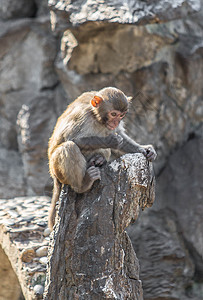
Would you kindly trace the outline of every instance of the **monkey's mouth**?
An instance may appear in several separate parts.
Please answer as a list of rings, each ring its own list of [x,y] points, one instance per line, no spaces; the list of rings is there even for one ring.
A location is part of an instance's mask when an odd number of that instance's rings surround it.
[[[113,124],[109,124],[108,122],[107,127],[108,129],[112,130],[116,129],[117,125]]]

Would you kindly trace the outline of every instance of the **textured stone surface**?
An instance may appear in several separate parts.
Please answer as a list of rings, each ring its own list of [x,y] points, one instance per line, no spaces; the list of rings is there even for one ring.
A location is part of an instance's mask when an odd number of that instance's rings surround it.
[[[203,226],[203,207],[202,203],[203,199],[203,153],[203,139],[192,139],[175,153],[171,157],[159,180],[159,186],[157,190],[158,198],[156,205],[154,209],[158,210],[167,207],[174,211],[176,213],[182,233],[189,251],[194,261],[196,268],[196,272],[200,274],[203,278],[203,259],[202,255],[203,251],[203,234],[202,230]]]
[[[45,279],[46,265],[41,259],[40,255],[46,255],[49,242],[49,237],[45,231],[47,231],[48,210],[50,203],[50,198],[46,197],[19,197],[7,200],[0,199],[0,244],[5,253],[0,252],[0,257],[7,256],[11,262],[11,266],[7,262],[7,258],[4,259],[4,263],[0,258],[2,270],[0,273],[0,286],[2,285],[0,292],[0,299],[5,299],[20,300],[21,288],[26,300],[33,300],[42,299]],[[6,273],[7,280],[4,278]]]
[[[0,175],[1,179],[0,184],[0,198],[2,198],[6,196],[6,195],[10,195],[11,197],[15,197],[16,193],[18,196],[22,196],[25,194],[26,186],[25,188],[25,183],[22,171],[22,160],[20,154],[15,151],[11,150],[7,150],[3,148],[3,149],[0,150]],[[8,182],[10,183],[10,187],[8,192]]]
[[[200,8],[200,0],[195,1],[189,0],[185,1],[181,0],[179,1],[175,0],[169,1],[164,0],[156,1],[129,0],[125,1],[119,0],[112,0],[107,2],[102,0],[95,1],[93,0],[78,0],[74,1],[64,0],[49,0],[49,4],[53,10],[62,15],[61,18],[64,18],[64,24],[68,25],[70,23],[74,25],[79,25],[91,21],[102,21],[112,23],[129,23],[131,24],[164,21],[187,16],[188,13],[197,12]]]
[[[188,299],[186,295],[186,288],[190,286],[194,273],[194,264],[188,254],[188,251],[179,232],[176,218],[170,210],[165,210],[157,212],[152,212],[144,213],[136,224],[128,229],[128,232],[131,238],[133,245],[141,264],[141,270],[140,277],[143,283],[144,297],[145,300],[152,299]]]
[[[21,289],[16,275],[13,270],[9,261],[8,258],[0,246],[0,299],[3,300],[17,300],[24,299],[19,297],[23,294],[21,294]]]
[[[28,17],[32,17],[35,15],[37,8],[34,0],[28,0],[30,1],[24,0],[1,0],[0,3],[0,19],[6,20],[9,19],[23,18]]]
[[[154,183],[152,175],[152,165],[147,162],[145,157],[141,154],[128,154],[115,161],[101,169],[102,179],[99,183],[95,183],[93,188],[90,192],[82,194],[77,194],[65,185],[60,202],[56,225],[51,238],[49,257],[47,280],[45,290],[44,299],[48,300],[61,299],[88,299],[92,300],[97,299],[143,299],[142,292],[141,283],[139,279],[139,264],[128,236],[125,230],[132,220],[136,220],[139,213],[139,209],[151,206],[154,200]]]
[[[43,194],[49,177],[47,170],[47,142],[54,125],[57,116],[61,110],[61,99],[65,104],[54,68],[54,61],[56,53],[56,42],[50,30],[49,15],[44,15],[43,2],[39,4],[38,11],[39,17],[32,19],[21,19],[4,22],[0,19],[0,36],[1,40],[0,47],[0,148],[0,175],[2,179],[0,185],[0,193],[1,197],[13,197],[28,194]],[[23,5],[26,10],[26,3],[30,3],[33,1],[13,1],[11,7],[17,5]],[[17,118],[20,125],[24,130],[19,131],[21,136],[17,139],[18,133]],[[22,115],[23,109],[27,111],[20,123],[18,116]],[[10,189],[6,188],[5,180],[9,180],[11,185]],[[55,101],[59,103],[59,108],[55,108]],[[27,146],[22,147],[22,139]],[[1,9],[5,8],[3,3]]]
[[[27,193],[32,195],[42,193],[47,183],[48,165],[47,159],[45,159],[47,155],[47,148],[49,136],[55,124],[56,120],[54,113],[54,97],[53,93],[44,92],[39,96],[32,99],[25,105],[23,105],[18,115],[17,123],[19,131],[18,140],[19,150],[22,156],[24,170],[24,174],[28,188]]]
[[[202,151],[203,143],[203,139],[190,139],[185,145],[172,155],[168,162],[166,167],[158,178],[157,187],[157,197],[155,203],[150,211],[144,213],[135,225],[130,227],[128,231],[129,234],[141,265],[141,279],[143,283],[144,295],[144,299],[190,299],[197,300],[202,299],[203,293],[203,287],[202,283],[203,273],[203,260],[202,256],[203,250],[203,235],[202,231],[203,225],[203,208],[202,204],[203,198],[202,190],[203,178],[202,167],[203,155]]]

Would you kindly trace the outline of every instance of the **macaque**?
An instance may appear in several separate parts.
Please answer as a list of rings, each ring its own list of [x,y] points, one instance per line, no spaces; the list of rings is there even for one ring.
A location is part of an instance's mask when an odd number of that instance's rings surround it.
[[[53,179],[54,183],[52,202],[49,217],[49,226],[52,230],[55,220],[55,206],[60,194],[62,185],[68,184],[76,193],[83,193],[89,191],[96,180],[101,180],[100,167],[107,161],[109,161],[111,154],[111,150],[114,150],[121,155],[125,153],[143,153],[148,161],[153,161],[156,157],[156,153],[152,145],[142,146],[137,143],[125,134],[123,126],[123,119],[128,111],[130,99],[119,89],[111,87],[107,87],[99,91],[93,91],[84,93],[68,106],[64,113],[59,117],[52,135],[49,141],[48,153],[50,173]]]

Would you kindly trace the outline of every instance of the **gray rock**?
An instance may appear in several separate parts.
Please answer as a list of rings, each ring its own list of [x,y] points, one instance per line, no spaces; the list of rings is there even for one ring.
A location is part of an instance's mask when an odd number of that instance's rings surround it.
[[[0,185],[0,197],[10,197],[8,196],[14,197],[17,195],[21,196],[25,194],[26,189],[25,182],[23,175],[23,168],[22,161],[20,156],[17,152],[9,150],[4,149],[0,149],[0,178],[1,176]],[[9,183],[9,189],[8,186],[8,181]]]
[[[15,224],[16,223],[15,219],[10,219],[12,218],[8,219],[4,219],[0,220],[0,223],[5,225],[6,226],[11,226]]]
[[[37,8],[37,16],[42,16],[47,15],[45,16],[49,15],[49,8],[47,4],[47,0],[35,0],[35,1]]]
[[[44,227],[47,226],[47,222],[43,221],[39,221],[38,223],[37,221],[37,225]],[[44,212],[41,216],[40,214],[40,217],[44,214]]]
[[[60,98],[59,91],[52,91],[57,84],[57,78],[53,64],[56,52],[55,40],[50,31],[49,24],[49,18],[44,16],[34,20],[28,19],[5,22],[0,22],[0,36],[1,40],[0,49],[0,75],[1,79],[0,86],[0,112],[1,116],[0,121],[0,150],[2,158],[2,163],[0,158],[0,174],[2,173],[1,168],[4,167],[4,172],[9,172],[10,176],[4,175],[0,176],[10,178],[11,174],[16,178],[12,180],[7,179],[14,183],[14,187],[6,191],[3,186],[1,190],[1,197],[11,197],[29,194],[38,193],[43,194],[49,176],[47,172],[47,168],[45,168],[43,182],[38,190],[33,191],[33,187],[26,188],[26,184],[28,187],[30,182],[23,181],[23,186],[18,182],[25,178],[29,171],[30,177],[37,178],[32,172],[37,172],[37,167],[34,167],[33,158],[29,162],[27,167],[26,161],[30,158],[23,159],[23,165],[19,163],[20,158],[15,161],[11,158],[11,154],[7,155],[5,149],[11,149],[15,151],[13,155],[18,157],[19,151],[19,147],[17,139],[17,133],[16,120],[19,112],[23,105],[27,105],[34,98],[38,96],[42,101],[46,93],[41,93],[42,89],[51,89],[49,94],[53,94],[52,98]],[[47,145],[41,148],[40,158],[46,167],[46,151]],[[53,128],[50,126],[50,131],[44,135],[48,138]],[[30,164],[36,169],[30,171]],[[9,165],[1,167],[1,164],[6,164],[6,160]],[[55,115],[54,110],[51,115]],[[22,4],[24,1],[18,1]],[[48,126],[45,126],[45,132]],[[25,1],[27,3],[32,1]]]
[[[176,216],[169,210],[162,210],[158,212],[148,211],[142,215],[138,222],[129,228],[128,232],[131,238],[132,242],[140,263],[141,272],[140,276],[143,284],[144,294],[144,299],[187,299],[187,287],[189,287],[192,281],[194,274],[194,264],[188,254],[187,246],[179,233]]]
[[[20,151],[22,154],[25,175],[29,188],[28,193],[32,195],[33,193],[37,194],[42,193],[47,181],[48,177],[47,148],[50,133],[54,126],[55,118],[52,118],[53,110],[53,95],[49,93],[44,93],[39,97],[32,99],[28,104],[23,106],[19,113],[17,122],[19,127],[19,135],[18,139]]]
[[[13,210],[9,210],[8,212],[11,217],[15,218],[19,217],[19,213]]]
[[[154,299],[166,297],[166,299],[201,299],[202,294],[201,289],[202,289],[201,280],[203,272],[202,245],[203,211],[202,200],[203,177],[202,170],[203,166],[202,163],[203,159],[202,155],[203,139],[193,138],[171,156],[165,168],[158,178],[157,183],[157,195],[156,200],[150,212],[144,212],[136,224],[129,228],[128,232],[131,238],[141,266],[141,278],[143,283],[144,295],[145,299]]]
[[[46,257],[40,257],[39,262],[44,265],[47,265],[48,262],[48,258]],[[47,253],[46,252],[46,254],[47,254]]]
[[[46,228],[44,231],[43,235],[46,237],[48,237],[49,236],[51,231],[50,230],[49,228]]]
[[[48,247],[46,246],[42,246],[44,247],[41,247],[36,250],[36,254],[38,257],[42,257],[47,255]]]
[[[22,215],[22,221],[24,221],[29,222],[35,218],[35,215],[29,215],[25,216],[27,215]]]
[[[74,26],[90,22],[97,21],[103,21],[111,23],[116,23],[116,22],[129,24],[154,22],[161,21],[167,21],[176,18],[186,17],[188,13],[197,12],[200,8],[200,0],[192,1],[190,0],[177,2],[176,0],[170,1],[163,0],[157,1],[141,1],[143,0],[133,1],[111,0],[108,4],[104,1],[97,1],[87,0],[83,1],[79,0],[74,1],[64,0],[66,1],[56,0],[49,0],[49,4],[51,8],[60,18],[61,15],[60,25],[69,25],[70,22]],[[66,20],[64,17],[65,14]]]
[[[0,211],[0,217],[2,217],[6,215],[7,213],[4,211]]]
[[[127,154],[101,169],[101,180],[99,184],[95,183],[90,192],[82,194],[77,194],[71,190],[68,186],[64,186],[59,205],[59,210],[54,231],[51,237],[50,247],[48,257],[49,258],[47,277],[45,287],[44,299],[49,300],[72,298],[72,295],[82,300],[89,299],[126,299],[143,300],[141,282],[139,279],[139,265],[136,255],[133,250],[131,242],[125,230],[132,220],[137,218],[140,210],[152,205],[154,198],[154,187],[152,175],[152,165],[147,163],[145,157],[141,154]],[[69,281],[64,279],[69,277]],[[74,283],[77,285],[77,290]]]
[[[34,288],[34,293],[37,295],[42,295],[44,290],[44,287],[41,285],[35,285]]]
[[[23,18],[28,17],[32,17],[34,16],[36,12],[36,8],[35,1],[33,0],[28,0],[30,1],[24,0],[1,0],[0,3],[0,19],[6,20],[9,19]]]
[[[20,233],[33,232],[39,229],[39,227],[35,225],[32,225],[28,227],[29,226],[23,226],[22,223],[20,228],[15,228],[10,231],[10,232],[15,233]],[[22,220],[24,221],[23,217]],[[28,221],[26,220],[25,220],[26,222]],[[30,221],[32,220],[27,220]]]
[[[188,248],[196,266],[197,272],[203,273],[203,260],[202,256],[203,250],[203,243],[201,238],[203,235],[202,228],[203,230],[203,207],[202,203],[203,199],[202,193],[203,185],[203,139],[192,139],[172,155],[167,164],[158,181],[157,197],[158,199],[153,209],[158,209],[167,207],[174,211],[177,215],[179,224]]]

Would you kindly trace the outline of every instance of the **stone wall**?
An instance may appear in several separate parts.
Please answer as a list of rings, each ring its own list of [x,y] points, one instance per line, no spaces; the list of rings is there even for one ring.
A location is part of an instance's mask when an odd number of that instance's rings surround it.
[[[55,123],[60,105],[65,106],[65,101],[54,66],[54,62],[56,55],[56,41],[50,29],[49,13],[46,1],[1,1],[0,8],[0,36],[1,40],[0,47],[0,152],[0,198],[6,198],[25,195],[43,194],[49,177],[48,172],[46,156],[46,151],[48,139]],[[54,103],[57,103],[57,110]]]
[[[49,240],[49,235],[50,231],[47,227],[48,209],[50,200],[49,197],[41,196],[36,197],[19,197],[6,200],[0,199],[0,246],[0,299],[5,300],[20,300],[24,299],[29,300],[33,300],[42,299],[46,274],[47,255]],[[23,291],[24,298],[22,295]]]
[[[146,299],[202,298],[203,270],[202,250],[203,245],[202,202],[202,174],[201,170],[203,119],[203,92],[202,88],[203,68],[203,1],[109,1],[107,6],[105,1],[84,0],[70,1],[49,0],[49,9],[46,1],[28,1],[24,0],[6,1],[2,0],[0,6],[0,172],[0,197],[6,199],[27,195],[50,195],[51,185],[48,172],[46,152],[48,140],[57,118],[67,104],[84,91],[92,89],[96,90],[106,86],[116,86],[134,98],[126,123],[126,131],[140,143],[153,143],[157,149],[158,157],[155,166],[155,174],[158,179],[156,204],[153,212],[144,214],[139,223],[132,228],[132,239],[139,241],[139,227],[147,233],[144,239],[134,244],[141,262],[141,272]],[[165,235],[172,245],[161,248],[160,244],[166,242]],[[169,273],[164,279],[165,270],[169,267]],[[147,249],[148,256],[143,255],[143,249]],[[151,222],[157,225],[149,230]],[[175,268],[171,268],[175,261]],[[161,284],[160,278],[164,278]]]

